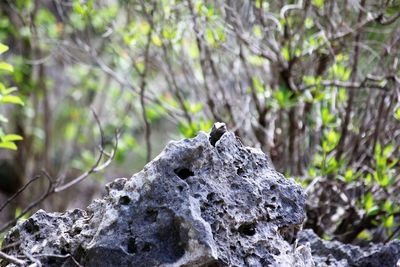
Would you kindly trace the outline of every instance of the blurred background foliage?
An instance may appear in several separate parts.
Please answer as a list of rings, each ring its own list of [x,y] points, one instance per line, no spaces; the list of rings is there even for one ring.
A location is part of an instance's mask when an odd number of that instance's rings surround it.
[[[128,177],[160,152],[169,140],[194,136],[200,131],[209,131],[214,121],[224,121],[246,145],[259,147],[269,156],[277,169],[302,183],[308,194],[306,228],[313,228],[321,237],[362,244],[367,241],[383,242],[400,237],[400,179],[399,175],[400,119],[400,72],[398,63],[400,47],[400,0],[306,0],[300,1],[226,0],[97,0],[5,0],[0,2],[0,148],[0,186],[4,200],[43,169],[61,184],[67,182],[92,166],[97,158],[99,141],[104,147],[112,146],[114,131],[121,128],[118,147],[113,163],[103,173],[95,174],[67,191],[47,198],[40,206],[49,210],[62,210],[72,207],[85,207],[92,198],[101,194],[104,182],[120,176]],[[45,184],[38,181],[0,213],[2,222],[12,218],[17,211],[40,196]],[[89,109],[94,109],[102,126],[102,134]]]

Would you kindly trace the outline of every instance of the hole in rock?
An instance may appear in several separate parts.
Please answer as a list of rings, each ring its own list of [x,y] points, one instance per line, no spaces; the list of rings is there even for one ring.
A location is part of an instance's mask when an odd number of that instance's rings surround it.
[[[131,200],[130,199],[128,196],[122,196],[121,198],[120,196],[119,202],[121,205],[125,205],[129,204]]]
[[[194,175],[194,174],[190,169],[186,168],[178,168],[174,170],[175,174],[180,178],[183,180],[187,179],[189,177]]]
[[[11,241],[12,240],[17,239],[20,237],[20,232],[17,228],[15,231],[11,232],[9,237]]]
[[[147,209],[145,213],[145,220],[149,222],[156,222],[158,214],[158,211],[154,209]]]
[[[67,249],[68,248],[61,248],[60,253],[62,255],[67,255],[69,253]]]
[[[265,206],[267,208],[271,208],[269,209],[275,210],[276,206],[273,204],[266,203]]]
[[[254,223],[243,223],[238,229],[239,233],[245,235],[249,236],[253,236],[256,232],[256,224]]]
[[[244,172],[244,170],[243,169],[239,167],[237,170],[237,175],[239,175],[239,176],[243,174]]]
[[[26,223],[25,228],[26,230],[29,234],[33,234],[39,232],[40,228],[39,227],[33,220],[29,219]]]
[[[275,186],[274,184],[270,186],[270,189],[271,191],[276,189],[276,184]]]
[[[208,201],[212,201],[214,198],[215,194],[216,193],[212,192],[207,195],[207,199]]]
[[[131,237],[128,239],[127,248],[128,253],[133,254],[137,252],[137,250],[136,239],[132,237]]]
[[[142,249],[143,252],[149,252],[151,249],[151,244],[149,243],[145,243]]]
[[[274,195],[271,199],[272,202],[275,202],[276,201],[276,197]]]
[[[230,186],[232,190],[236,190],[240,189],[240,185],[236,183],[231,183]]]

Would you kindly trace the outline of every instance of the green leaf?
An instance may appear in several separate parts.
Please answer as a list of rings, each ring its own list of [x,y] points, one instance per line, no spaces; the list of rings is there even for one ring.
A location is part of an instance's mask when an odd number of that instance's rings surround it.
[[[1,43],[0,44],[0,54],[2,54],[8,50],[9,48],[9,47]]]
[[[257,79],[259,78],[255,76],[253,77],[252,78],[253,85],[257,93],[261,93],[264,92],[264,87],[261,80],[259,79]]]
[[[260,39],[262,38],[263,34],[261,27],[259,25],[255,25],[254,27],[253,25],[253,30],[252,28],[254,36]]]
[[[381,147],[380,143],[377,143],[375,149],[375,153],[376,157],[378,154],[380,157],[381,153]]]
[[[392,144],[388,144],[390,145],[385,146],[383,150],[383,156],[387,158],[388,157],[391,155],[394,150],[394,146]]]
[[[194,114],[197,113],[202,110],[203,106],[203,104],[201,103],[189,103],[188,107],[187,107],[189,111],[189,112]]]
[[[65,132],[65,136],[67,140],[71,140],[76,137],[77,131],[78,130],[75,124],[71,123],[69,123],[66,127]]]
[[[387,199],[384,204],[383,206],[384,210],[388,213],[391,213],[392,211],[392,207],[393,207],[391,202],[390,199]]]
[[[9,72],[13,72],[14,68],[13,70],[13,66],[5,62],[0,62],[0,70],[9,71]]]
[[[400,121],[400,108],[397,108],[394,114],[394,117],[398,120]]]
[[[370,216],[374,216],[379,213],[380,210],[378,206],[374,205],[374,206],[369,209],[371,210],[368,210],[367,215]]]
[[[253,56],[249,56],[248,59],[249,63],[255,66],[262,66],[264,62],[264,59],[262,57],[251,55]]]
[[[285,47],[283,47],[281,51],[283,57],[287,62],[290,58],[290,54],[289,49],[286,45]]]
[[[316,177],[316,169],[312,167],[311,166],[308,170],[308,173],[310,177]]]
[[[79,14],[83,16],[85,14],[85,10],[83,6],[77,1],[74,1],[73,8],[74,11]]]
[[[374,203],[373,197],[371,192],[368,192],[364,197],[364,208],[367,212],[373,207]]]
[[[368,230],[364,230],[362,231],[357,235],[357,239],[370,240],[372,237],[370,233],[369,234]]]
[[[312,4],[318,8],[321,8],[319,9],[323,8],[324,4],[324,0],[312,0]]]
[[[348,183],[352,181],[353,179],[354,174],[352,169],[348,169],[345,174],[344,177],[346,182]]]
[[[0,96],[0,102],[5,103],[14,104],[18,104],[23,106],[24,104],[20,97],[12,95],[8,95],[4,96]]]
[[[162,45],[162,41],[158,36],[158,35],[153,33],[152,36],[152,41],[156,46],[160,47]]]
[[[7,134],[9,135],[5,135],[2,139],[2,141],[7,142],[18,141],[23,140],[23,137],[19,135],[13,134]]]
[[[212,46],[216,44],[216,40],[213,32],[210,28],[207,28],[205,32],[205,38],[207,42],[208,43]]]
[[[6,88],[8,89],[4,88],[3,89],[0,85],[0,93],[3,95],[8,95],[13,92],[17,91],[17,88],[16,87]]]
[[[312,17],[307,17],[304,23],[305,27],[308,29],[312,28],[314,25],[314,23]]]
[[[13,150],[17,150],[17,145],[16,147],[15,143],[11,142],[0,142],[0,148],[3,148]]]
[[[327,107],[323,107],[321,110],[321,114],[323,125],[327,125],[335,118],[334,115],[332,115],[330,111]]]
[[[394,216],[393,214],[388,217],[389,218],[384,219],[384,225],[386,228],[390,228],[393,224],[394,220]]]

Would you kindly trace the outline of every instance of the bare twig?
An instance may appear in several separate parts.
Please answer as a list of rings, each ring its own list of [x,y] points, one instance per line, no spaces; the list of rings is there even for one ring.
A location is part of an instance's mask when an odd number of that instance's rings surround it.
[[[12,201],[17,197],[32,183],[41,178],[41,176],[36,176],[29,181],[22,187],[12,196],[4,203],[0,206],[0,212]]]
[[[38,205],[44,200],[54,193],[57,193],[65,190],[75,185],[80,182],[86,178],[91,174],[96,173],[105,169],[112,161],[115,155],[116,151],[118,147],[119,131],[117,130],[114,137],[115,143],[113,148],[110,154],[105,151],[103,146],[105,142],[104,141],[104,133],[99,120],[96,113],[92,110],[94,117],[99,128],[101,139],[99,146],[100,153],[95,163],[91,167],[91,168],[69,182],[65,184],[61,185],[57,184],[58,180],[53,179],[50,174],[48,174],[46,170],[42,170],[43,175],[47,178],[48,182],[48,186],[46,192],[37,200],[32,202],[26,207],[22,211],[17,217],[9,221],[4,225],[0,228],[0,232],[2,232],[16,222],[31,210]],[[23,192],[27,187],[28,185],[37,180],[43,176],[38,176],[33,179],[25,185],[13,196],[3,206],[7,205],[13,199],[19,194]],[[101,162],[104,156],[108,158],[105,162],[101,164]]]
[[[26,214],[32,209],[42,202],[45,199],[53,193],[54,184],[51,178],[48,174],[43,175],[47,178],[48,178],[48,183],[49,181],[48,187],[46,191],[40,198],[35,201],[34,201],[22,210],[20,214],[13,219],[8,222],[3,226],[0,228],[0,232],[2,232],[9,227],[14,224],[21,218]]]
[[[105,154],[104,149],[102,145],[100,145],[100,153],[94,165],[88,170],[83,173],[82,174],[66,184],[56,187],[54,190],[55,193],[63,191],[82,181],[83,180],[91,174],[96,173],[106,168],[112,161],[115,155],[118,145],[119,133],[118,129],[115,133],[114,137],[115,141],[114,147],[107,160],[102,164],[100,164],[102,159]],[[99,129],[101,129],[100,132],[102,135],[103,131],[96,114],[93,110],[93,113],[95,117],[98,124]],[[101,136],[101,144],[105,143],[104,142],[104,136]]]
[[[33,257],[33,255],[24,250],[23,253],[25,256],[35,264],[37,265],[34,267],[42,267],[42,266],[41,262],[37,259]]]
[[[142,1],[140,1],[142,9],[144,13],[148,19],[150,26],[149,32],[147,34],[147,38],[145,46],[144,59],[144,68],[142,72],[140,72],[140,103],[142,112],[142,116],[144,124],[145,135],[146,147],[146,161],[149,162],[151,158],[151,139],[150,141],[151,133],[151,129],[148,117],[147,116],[145,102],[145,94],[147,82],[147,76],[149,64],[150,45],[151,45],[154,28],[154,26],[152,18],[155,7],[154,5],[150,15],[146,10],[145,3]]]
[[[0,252],[0,258],[1,258],[6,261],[10,263],[17,264],[15,265],[22,266],[26,266],[26,262],[18,259],[5,253],[1,251]]]

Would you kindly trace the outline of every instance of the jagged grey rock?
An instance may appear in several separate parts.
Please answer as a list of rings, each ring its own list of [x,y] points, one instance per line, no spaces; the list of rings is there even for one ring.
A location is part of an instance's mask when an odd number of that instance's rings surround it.
[[[260,150],[243,146],[231,132],[224,133],[219,140],[215,140],[215,147],[210,143],[208,134],[201,132],[197,137],[176,142],[170,142],[159,156],[145,166],[143,170],[128,179],[123,178],[117,179],[106,186],[107,192],[105,197],[95,201],[85,210],[75,210],[62,213],[47,213],[41,210],[36,213],[10,230],[3,243],[4,251],[15,256],[24,256],[24,250],[41,261],[44,266],[76,266],[75,261],[84,266],[277,266],[313,266],[309,247],[304,246],[293,252],[293,246],[284,239],[289,231],[294,231],[304,220],[304,209],[305,195],[300,185],[276,172],[266,156]]]
[[[311,229],[301,231],[298,236],[300,244],[308,244],[310,245],[315,266],[320,267],[330,266],[339,267],[396,267],[400,267],[400,240],[393,241],[385,245],[379,244],[372,244],[368,247],[362,248],[354,245],[346,244],[336,241],[327,241],[320,239]]]

